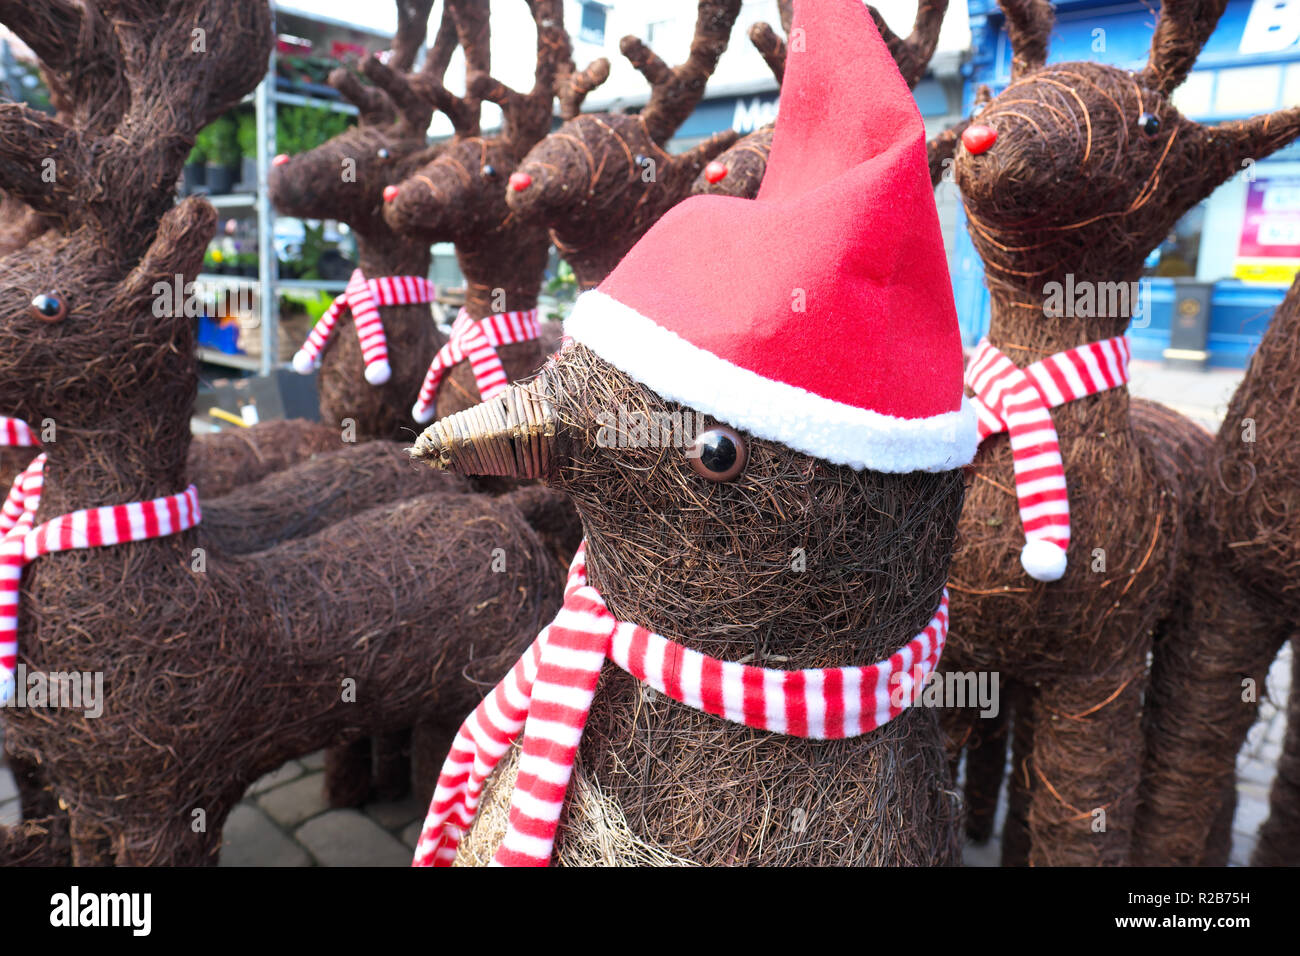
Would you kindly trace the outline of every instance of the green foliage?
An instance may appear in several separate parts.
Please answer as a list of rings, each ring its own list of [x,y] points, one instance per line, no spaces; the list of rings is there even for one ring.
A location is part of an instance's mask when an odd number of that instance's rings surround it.
[[[222,166],[239,166],[241,158],[237,123],[230,114],[225,114],[199,132],[196,142],[196,146],[211,164]]]
[[[255,159],[257,150],[257,123],[255,111],[249,110],[242,110],[237,115],[237,122],[238,126],[237,139],[242,157],[246,159]]]
[[[354,121],[352,117],[326,108],[294,105],[281,108],[277,113],[277,151],[291,156],[305,153],[346,130]]]
[[[566,316],[570,306],[576,299],[578,284],[571,266],[564,260],[560,260],[556,271],[556,275],[547,281],[544,292],[556,298],[556,305],[548,314],[548,319],[555,320],[563,320]]]

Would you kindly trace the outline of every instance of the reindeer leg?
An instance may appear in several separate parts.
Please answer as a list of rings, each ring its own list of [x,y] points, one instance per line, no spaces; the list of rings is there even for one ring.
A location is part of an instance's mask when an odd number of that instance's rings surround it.
[[[1236,577],[1214,567],[1211,558],[1192,558],[1193,564],[1181,576],[1187,582],[1214,581],[1214,587],[1191,586],[1171,603],[1176,612],[1161,625],[1162,633],[1157,636],[1143,722],[1147,746],[1134,843],[1135,865],[1225,865],[1230,845],[1231,806],[1222,821],[1224,800],[1235,801],[1236,758],[1258,713],[1257,695],[1262,691],[1268,669],[1286,634],[1278,634],[1278,615],[1244,590]],[[1248,680],[1253,681],[1254,693],[1248,693]]]
[[[1011,715],[1008,707],[1004,705],[995,717],[981,719],[973,709],[971,713],[975,722],[973,734],[966,753],[965,795],[966,799],[966,834],[974,843],[983,844],[989,840],[993,832],[1000,790],[1006,765],[1008,729]]]
[[[1032,762],[1034,696],[1028,688],[1008,682],[1004,695],[1007,709],[1013,713],[1011,732],[1011,771],[1008,778],[1007,815],[1003,823],[1001,865],[1005,867],[1022,867],[1028,865],[1030,848],[1029,811],[1035,783]]]
[[[110,837],[106,829],[99,820],[82,811],[71,811],[70,816],[69,832],[72,852],[72,862],[74,867],[102,867],[110,865],[113,855],[110,844]]]
[[[1061,681],[1041,689],[1033,706],[1034,720],[1031,770],[1034,789],[1030,799],[1029,827],[1031,839],[1030,864],[1038,866],[1075,866],[1122,865],[1129,863],[1142,763],[1141,711],[1144,671],[1136,670]]]
[[[373,786],[376,799],[384,801],[396,801],[411,791],[411,769],[410,750],[411,732],[407,730],[378,736],[372,740],[374,773]]]
[[[372,759],[370,737],[361,737],[346,743],[336,744],[327,749],[325,756],[325,789],[327,801],[331,807],[338,808],[360,807],[370,796]]]
[[[1252,866],[1300,866],[1300,645],[1292,640],[1292,681],[1286,718],[1287,727],[1276,775],[1270,794],[1270,815],[1259,831],[1259,839],[1251,861]]]

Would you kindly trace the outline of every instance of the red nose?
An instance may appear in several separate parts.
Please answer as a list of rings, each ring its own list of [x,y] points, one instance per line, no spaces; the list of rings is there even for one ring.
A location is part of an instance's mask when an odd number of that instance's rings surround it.
[[[290,162],[290,156],[286,154],[279,154],[273,158],[272,165],[277,167],[282,166]]]
[[[529,188],[532,183],[532,179],[529,174],[522,172],[515,172],[509,178],[508,182],[510,189],[517,192],[521,192]]]
[[[399,187],[395,185],[388,185],[383,192],[383,198],[386,203],[391,203],[395,201],[400,191]]]
[[[716,183],[725,178],[728,174],[728,168],[722,162],[714,160],[708,163],[704,171],[705,178],[710,183]]]
[[[997,132],[992,128],[985,125],[973,125],[966,128],[961,135],[962,143],[971,154],[978,155],[988,150],[996,142]]]

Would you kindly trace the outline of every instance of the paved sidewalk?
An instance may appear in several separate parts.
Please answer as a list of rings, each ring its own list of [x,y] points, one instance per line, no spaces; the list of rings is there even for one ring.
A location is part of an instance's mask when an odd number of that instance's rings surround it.
[[[291,762],[256,783],[231,815],[225,829],[221,865],[291,866],[408,865],[425,810],[411,801],[372,804],[359,810],[330,810],[323,801],[322,754]],[[1239,802],[1234,825],[1233,864],[1245,865],[1253,848],[1256,830],[1267,814],[1267,799],[1285,728],[1285,703],[1290,689],[1290,648],[1276,660],[1268,678],[1269,695],[1239,761]],[[1133,363],[1131,391],[1139,397],[1160,401],[1215,430],[1242,375],[1241,371],[1173,371],[1154,363]],[[0,766],[0,823],[15,823],[18,812],[12,777],[6,767]],[[997,865],[1000,855],[1001,817],[994,839],[986,846],[966,848],[966,863],[976,866]]]

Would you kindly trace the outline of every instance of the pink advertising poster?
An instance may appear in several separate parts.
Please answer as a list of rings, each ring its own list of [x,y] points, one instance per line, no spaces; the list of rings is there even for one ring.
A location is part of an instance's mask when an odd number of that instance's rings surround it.
[[[1300,176],[1260,178],[1247,184],[1245,213],[1233,275],[1245,281],[1275,284],[1289,284],[1300,269]]]

